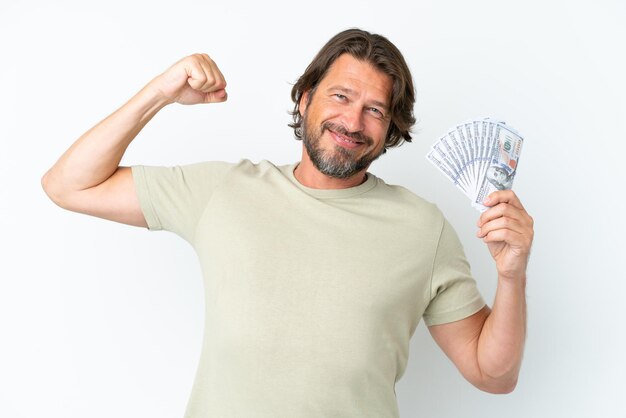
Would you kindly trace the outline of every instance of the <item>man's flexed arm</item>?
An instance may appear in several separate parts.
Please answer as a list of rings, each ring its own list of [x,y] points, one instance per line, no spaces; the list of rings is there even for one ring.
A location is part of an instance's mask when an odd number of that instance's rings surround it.
[[[217,65],[205,54],[195,54],[182,59],[151,81],[125,104],[109,116],[82,135],[42,177],[42,186],[49,197],[58,205],[66,209],[137,226],[147,226],[135,192],[130,168],[118,166],[128,146],[145,125],[165,106],[172,103],[191,104],[223,102],[227,99],[226,82]]]

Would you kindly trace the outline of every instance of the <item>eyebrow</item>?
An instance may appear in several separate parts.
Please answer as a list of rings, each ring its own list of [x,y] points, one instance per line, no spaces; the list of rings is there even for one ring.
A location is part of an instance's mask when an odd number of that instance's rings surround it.
[[[355,95],[356,93],[354,90],[349,88],[337,85],[336,86],[332,86],[327,90],[334,90],[339,91],[348,95]],[[375,106],[380,107],[386,112],[390,110],[387,104],[383,102],[376,100],[371,100],[370,103]]]

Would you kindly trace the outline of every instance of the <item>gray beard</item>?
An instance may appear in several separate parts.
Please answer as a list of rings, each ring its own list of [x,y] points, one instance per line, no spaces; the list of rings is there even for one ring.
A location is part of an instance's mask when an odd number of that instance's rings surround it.
[[[330,177],[342,179],[348,178],[365,169],[384,152],[381,152],[376,155],[370,154],[365,154],[360,158],[356,158],[355,152],[334,144],[333,150],[323,150],[320,145],[320,138],[325,130],[331,129],[342,134],[365,142],[365,145],[371,145],[373,141],[369,137],[356,133],[348,133],[344,127],[328,122],[324,123],[319,132],[315,132],[314,127],[308,126],[307,113],[305,110],[302,121],[302,139],[309,157],[316,168],[322,173]]]

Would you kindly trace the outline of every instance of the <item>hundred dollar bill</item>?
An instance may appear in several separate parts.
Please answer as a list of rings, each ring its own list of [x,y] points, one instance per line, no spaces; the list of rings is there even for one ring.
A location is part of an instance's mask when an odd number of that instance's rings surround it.
[[[457,152],[461,157],[463,164],[463,170],[466,171],[468,177],[472,180],[472,184],[475,177],[473,171],[473,165],[474,161],[470,155],[469,148],[469,140],[466,136],[462,126],[457,126],[455,130],[450,132],[449,136],[454,139],[455,146],[457,147]]]
[[[454,185],[458,187],[463,193],[467,194],[466,187],[459,182],[460,175],[456,171],[453,165],[449,164],[445,155],[443,156],[437,154],[436,150],[432,150],[427,154],[427,159],[445,175],[452,181]]]
[[[458,183],[463,186],[463,190],[467,193],[471,182],[464,170],[463,162],[457,152],[452,140],[447,136],[443,136],[433,145],[432,149],[438,153],[447,162],[449,162],[452,171],[455,175],[454,183]]]
[[[490,154],[488,164],[480,182],[480,186],[472,205],[482,212],[487,208],[481,204],[489,194],[497,190],[502,190],[511,189],[515,177],[523,143],[523,139],[516,131],[501,123],[497,123]]]
[[[476,169],[475,164],[477,160],[476,147],[476,140],[473,135],[472,124],[473,123],[469,122],[465,123],[458,128],[462,130],[465,141],[466,139],[468,150],[469,156],[471,163],[471,175],[474,180],[476,177]]]
[[[523,142],[521,135],[503,121],[491,118],[477,118],[460,124],[449,130],[433,144],[426,158],[471,200],[473,206],[481,212],[487,209],[482,203],[485,197],[494,191],[507,189],[511,188],[516,171]]]

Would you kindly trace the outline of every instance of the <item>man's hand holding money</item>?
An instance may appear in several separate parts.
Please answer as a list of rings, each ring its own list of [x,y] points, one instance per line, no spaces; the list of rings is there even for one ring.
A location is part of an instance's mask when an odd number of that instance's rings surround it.
[[[477,234],[488,246],[490,252],[496,263],[499,278],[512,280],[521,278],[525,279],[526,269],[534,234],[532,217],[527,213],[516,194],[511,190],[504,190],[491,193],[483,204],[489,208],[481,214],[477,224],[480,229]]]

